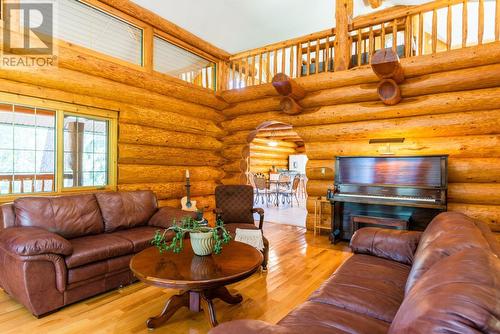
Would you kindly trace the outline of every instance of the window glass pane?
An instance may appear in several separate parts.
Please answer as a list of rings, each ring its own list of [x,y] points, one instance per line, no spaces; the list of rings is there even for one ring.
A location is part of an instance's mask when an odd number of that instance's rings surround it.
[[[214,73],[213,69],[215,65],[214,63],[188,51],[168,42],[160,37],[156,36],[154,38],[154,70],[163,73],[176,77],[180,79],[206,88],[210,88],[214,89]]]
[[[104,186],[108,184],[107,176],[108,174],[108,148],[109,144],[108,127],[108,121],[98,120],[86,117],[65,116],[64,121],[64,187],[94,186]]]
[[[57,0],[58,13],[56,22],[59,26],[55,29],[57,38],[130,62],[135,64],[142,65],[142,30],[130,24],[90,6],[75,0]]]
[[[0,194],[17,194],[48,191],[54,191],[55,167],[55,127],[55,111],[40,109],[30,107],[0,103]]]

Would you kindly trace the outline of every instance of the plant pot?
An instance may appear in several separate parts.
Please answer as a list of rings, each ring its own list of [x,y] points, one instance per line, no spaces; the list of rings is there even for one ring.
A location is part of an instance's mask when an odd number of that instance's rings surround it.
[[[196,255],[203,256],[210,255],[213,251],[215,240],[214,242],[212,231],[208,232],[202,232],[190,233],[190,237],[191,245],[193,250]]]

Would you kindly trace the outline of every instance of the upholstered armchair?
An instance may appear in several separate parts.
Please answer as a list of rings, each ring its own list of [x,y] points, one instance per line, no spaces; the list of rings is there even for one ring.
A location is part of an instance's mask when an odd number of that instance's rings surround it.
[[[215,211],[216,217],[222,219],[228,232],[234,237],[237,228],[244,229],[258,229],[262,230],[264,219],[264,210],[261,208],[253,208],[253,188],[249,185],[221,185],[216,187],[215,193],[216,203],[216,207]],[[267,267],[269,248],[269,242],[265,237],[263,238],[264,246],[263,254],[264,258],[262,266],[265,271]],[[253,213],[259,213],[259,223],[258,228],[255,224]]]

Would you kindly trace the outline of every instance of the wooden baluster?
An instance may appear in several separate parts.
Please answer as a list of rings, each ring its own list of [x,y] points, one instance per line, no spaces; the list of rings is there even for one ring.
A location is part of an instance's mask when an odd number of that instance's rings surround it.
[[[358,29],[357,44],[357,66],[361,66],[362,54],[362,47],[361,43],[362,37],[361,29]]]
[[[239,59],[238,66],[239,74],[238,79],[238,87],[234,87],[237,88],[242,88],[243,78],[243,64],[242,59]]]
[[[369,28],[369,63],[371,63],[371,59],[374,52],[375,46],[374,35],[373,28],[371,25]]]
[[[496,41],[500,40],[500,0],[496,0],[495,20],[495,39]]]
[[[307,61],[306,68],[307,66],[306,72],[307,77],[310,73],[311,56],[310,55],[310,41],[308,41],[307,44]]]
[[[452,38],[452,9],[450,5],[448,5],[447,10],[448,10],[447,15],[447,50],[448,52],[451,48]]]
[[[481,45],[483,44],[484,28],[484,0],[479,0],[478,11],[478,44]]]
[[[301,77],[302,75],[302,43],[298,43],[297,46],[297,77]]]
[[[255,85],[255,80],[256,76],[255,73],[256,65],[255,67],[256,63],[256,56],[254,56],[256,55],[252,56],[252,63],[251,70],[252,68],[251,74],[251,78],[252,86]]]
[[[367,44],[368,42],[366,38],[364,38],[363,41],[363,48],[364,52],[362,53],[366,54],[365,61],[369,60],[368,59],[368,53]]]
[[[290,68],[289,66],[290,73],[290,77],[294,78],[293,71],[295,66],[294,65],[294,47],[293,45],[289,48],[290,56],[289,60],[290,62]]]
[[[315,56],[315,74],[318,74],[319,72],[319,68],[320,62],[319,57],[320,43],[320,39],[317,39],[316,43]]]
[[[468,17],[467,0],[464,0],[463,2],[462,17],[462,48],[465,48],[467,44],[468,24]]]
[[[285,73],[286,67],[286,54],[285,50],[286,50],[284,46],[281,51],[282,53],[282,57],[281,72],[284,73]]]
[[[432,19],[432,53],[434,54],[436,53],[437,45],[437,10],[435,9],[433,10]]]
[[[232,89],[237,88],[236,73],[236,69],[235,71],[236,66],[236,62],[233,60],[231,64],[232,70],[232,75],[233,85]]]
[[[419,38],[418,36],[419,42],[418,55],[423,55],[423,17],[423,12],[419,13]]]
[[[205,74],[205,88],[209,88],[209,77],[208,68],[204,68]]]
[[[385,49],[385,22],[381,24],[381,49]]]
[[[266,82],[270,82],[271,75],[270,70],[270,58],[271,54],[269,50],[266,55]]]
[[[277,49],[275,49],[273,55],[273,76],[276,75],[277,71],[277,65],[278,67],[277,58]]]
[[[325,67],[325,72],[327,72],[329,71],[330,57],[330,53],[329,36],[327,36],[325,40],[325,64],[324,69]]]
[[[260,53],[259,56],[259,62],[258,83],[261,84],[262,84],[262,67],[263,61],[262,56],[263,58],[263,53]]]
[[[405,38],[404,42],[405,58],[409,58],[411,56],[412,44],[412,18],[411,16],[407,16],[405,20]]]
[[[397,24],[396,19],[393,20],[392,29],[392,48],[395,53],[397,53]]]
[[[253,63],[254,62],[250,63],[250,59],[252,59],[252,57],[247,57],[247,86],[250,86],[252,82],[253,77],[252,72],[253,72],[252,69]]]

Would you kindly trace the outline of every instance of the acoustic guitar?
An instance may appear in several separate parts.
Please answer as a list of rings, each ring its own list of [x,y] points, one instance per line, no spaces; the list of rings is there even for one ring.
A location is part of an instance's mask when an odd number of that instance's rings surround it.
[[[181,199],[181,202],[182,210],[187,211],[193,211],[193,212],[198,210],[196,206],[196,201],[192,201],[190,197],[190,180],[188,176],[186,179],[186,196]]]

